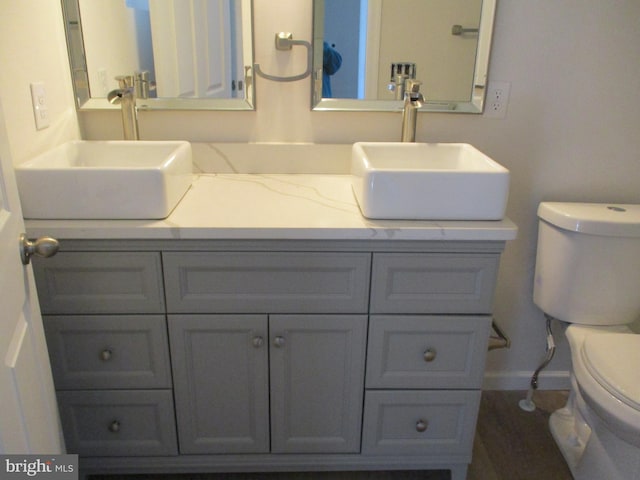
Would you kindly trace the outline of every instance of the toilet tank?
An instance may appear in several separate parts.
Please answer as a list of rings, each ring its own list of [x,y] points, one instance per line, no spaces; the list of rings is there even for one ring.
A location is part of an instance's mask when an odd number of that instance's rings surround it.
[[[546,313],[560,320],[573,323],[596,325],[628,324],[640,317],[640,205],[626,205],[542,202],[538,208],[539,227],[534,286],[534,302]]]

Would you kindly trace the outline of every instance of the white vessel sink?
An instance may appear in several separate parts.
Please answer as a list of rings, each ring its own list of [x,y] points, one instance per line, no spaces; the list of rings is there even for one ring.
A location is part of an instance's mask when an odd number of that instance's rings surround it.
[[[504,217],[509,187],[509,171],[469,144],[453,143],[406,143],[384,142],[358,142],[353,145],[351,170],[353,190],[363,215],[372,219],[445,220],[499,220]]]
[[[15,168],[24,217],[35,219],[159,219],[167,217],[189,188],[193,179],[191,144],[181,141],[72,141],[59,146]]]

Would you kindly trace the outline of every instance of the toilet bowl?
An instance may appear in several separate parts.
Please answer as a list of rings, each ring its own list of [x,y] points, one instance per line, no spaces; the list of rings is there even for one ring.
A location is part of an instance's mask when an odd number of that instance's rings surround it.
[[[625,333],[607,333],[603,332],[585,335],[579,354],[573,362],[573,368],[578,385],[587,405],[613,429],[617,435],[640,448],[640,369],[640,335]],[[585,329],[579,326],[571,326],[568,335],[577,337],[576,331]]]
[[[640,478],[640,381],[637,367],[640,363],[640,336],[623,327],[596,327],[580,325],[570,325],[566,332],[572,355],[572,383],[571,394],[566,406],[552,414],[550,420],[551,432],[575,478],[583,480],[605,479],[610,480]]]
[[[627,326],[640,318],[640,205],[579,204],[575,203],[542,203],[537,211],[540,218],[534,287],[534,302],[548,315],[570,324],[566,330],[572,363],[570,396],[565,406],[550,416],[551,432],[576,480],[617,480],[640,479],[640,337]]]

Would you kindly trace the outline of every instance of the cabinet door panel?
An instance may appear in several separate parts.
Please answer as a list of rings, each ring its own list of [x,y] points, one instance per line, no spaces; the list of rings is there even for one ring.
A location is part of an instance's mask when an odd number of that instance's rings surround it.
[[[374,315],[370,320],[368,346],[366,383],[368,388],[480,388],[482,383],[491,321],[490,316],[440,316],[414,315],[408,316],[396,315],[392,316]]]
[[[59,406],[66,444],[68,451],[85,456],[114,456],[173,455],[177,453],[174,410],[171,390],[81,390],[77,391],[61,391],[57,392]]]
[[[179,440],[181,453],[263,453],[269,451],[268,364],[267,317],[255,315],[169,315],[169,328]]]
[[[302,453],[359,452],[362,409],[363,381],[367,317],[363,315],[279,315],[270,317],[271,361],[270,377],[271,381],[271,427],[272,453]]]
[[[57,389],[90,389],[155,388],[171,388],[170,365],[165,318],[161,315],[67,315],[65,316],[44,316],[44,324],[55,383]]]
[[[492,304],[499,259],[498,254],[418,254],[376,253],[373,258],[370,313],[400,313],[415,314],[436,313],[491,314]]]
[[[143,313],[163,313],[165,309],[160,254],[153,252],[62,252],[48,259],[34,258],[34,270],[42,312],[46,314]]]
[[[481,393],[479,390],[453,390],[415,391],[409,390],[393,391],[369,390],[366,395],[362,447],[363,454],[402,455],[434,455],[443,454],[468,455],[467,461],[471,461],[471,453]]]
[[[175,313],[367,313],[369,292],[370,253],[284,252],[172,252],[163,254],[168,311]]]

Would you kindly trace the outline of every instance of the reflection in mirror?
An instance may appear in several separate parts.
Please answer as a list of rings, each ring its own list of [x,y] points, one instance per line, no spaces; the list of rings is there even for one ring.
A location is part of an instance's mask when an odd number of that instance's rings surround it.
[[[200,109],[245,110],[253,109],[253,81],[252,4],[251,0],[62,0],[69,55],[78,107],[89,108],[109,108],[108,93],[118,87],[117,76],[136,75],[137,108],[156,109]]]
[[[314,0],[314,82],[312,104],[315,110],[356,110],[391,111],[401,109],[405,82],[413,77],[422,82],[421,91],[427,101],[421,110],[472,113],[482,113],[496,0]],[[341,56],[341,65],[337,70],[325,61],[333,49]]]

